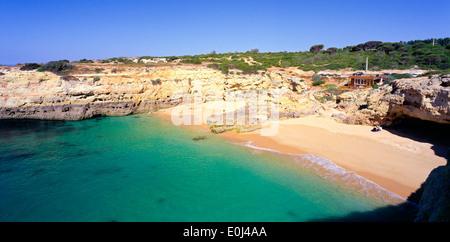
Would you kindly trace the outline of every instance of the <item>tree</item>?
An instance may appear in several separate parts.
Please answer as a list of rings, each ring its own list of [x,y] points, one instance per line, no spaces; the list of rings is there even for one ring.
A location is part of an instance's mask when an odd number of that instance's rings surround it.
[[[326,50],[330,51],[332,53],[339,51],[337,50],[339,49],[335,47],[331,47]]]
[[[442,61],[442,60],[439,55],[435,54],[429,54],[429,55],[425,57],[425,59],[428,65],[433,65],[438,63]]]
[[[252,49],[248,52],[251,54],[259,54],[259,49],[255,48],[256,49]]]
[[[384,43],[379,46],[378,45],[378,50],[384,51],[385,53],[390,54],[388,53],[392,51],[395,50],[395,48],[391,43],[387,42],[385,43]]]
[[[364,51],[364,44],[361,44],[351,47],[351,51],[353,52],[358,51]]]
[[[369,41],[365,43],[364,46],[364,50],[375,50],[378,46],[378,45],[382,43],[381,41]]]
[[[210,54],[211,55],[216,55],[216,51],[214,50],[212,50]]]
[[[310,52],[317,53],[323,49],[324,47],[324,45],[322,44],[318,45],[315,45],[310,48]]]

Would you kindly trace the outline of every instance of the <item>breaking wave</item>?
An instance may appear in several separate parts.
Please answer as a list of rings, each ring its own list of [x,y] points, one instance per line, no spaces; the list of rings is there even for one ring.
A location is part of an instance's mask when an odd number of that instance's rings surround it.
[[[283,153],[272,149],[260,147],[253,145],[251,141],[239,144],[255,149],[262,150],[281,154],[291,156],[295,162],[303,167],[311,169],[315,171],[315,173],[324,179],[347,185],[368,196],[375,197],[389,203],[400,204],[408,201],[399,195],[387,190],[379,185],[351,171],[345,169],[339,166],[330,160],[326,159],[322,157],[310,154],[297,154]]]

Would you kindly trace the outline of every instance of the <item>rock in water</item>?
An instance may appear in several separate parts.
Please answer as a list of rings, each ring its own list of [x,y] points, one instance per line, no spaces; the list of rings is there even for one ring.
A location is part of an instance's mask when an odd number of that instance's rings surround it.
[[[201,140],[205,140],[208,138],[205,136],[198,136],[194,138],[191,140],[197,141]]]

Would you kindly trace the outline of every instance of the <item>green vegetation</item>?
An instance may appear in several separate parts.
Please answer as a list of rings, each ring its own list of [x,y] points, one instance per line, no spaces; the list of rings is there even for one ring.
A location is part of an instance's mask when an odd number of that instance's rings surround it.
[[[322,45],[315,45],[310,48],[310,52],[317,53],[323,49],[324,45],[320,44]]]
[[[77,62],[79,63],[94,63],[92,60],[82,59]]]
[[[325,103],[329,101],[333,100],[333,94],[329,95],[327,95],[320,97],[315,97],[317,101],[319,101],[321,103]]]
[[[93,78],[93,81],[96,82],[100,81],[100,77],[97,76]]]
[[[434,75],[443,75],[450,74],[450,69],[445,69],[447,70],[442,70],[432,71],[419,75],[419,77],[429,76]]]
[[[318,86],[324,84],[325,84],[325,82],[321,80],[317,81],[313,81],[312,84],[314,86]]]
[[[328,91],[333,91],[338,89],[337,85],[333,84],[327,84],[322,87]]]
[[[97,73],[100,73],[106,69],[102,68],[96,68],[93,70]]]
[[[312,76],[312,81],[315,82],[316,82],[321,80],[320,76],[316,73]]]
[[[117,58],[110,58],[102,60],[101,64],[102,63],[117,63],[132,64],[133,62],[132,60],[127,58],[121,57]]]
[[[262,53],[257,49],[253,49],[245,52],[223,53],[217,53],[214,51],[208,54],[197,55],[191,56],[169,57],[168,61],[176,59],[181,59],[180,63],[201,64],[204,62],[214,63],[208,66],[228,74],[230,69],[239,69],[245,74],[250,74],[255,73],[259,70],[265,70],[271,67],[277,67],[281,68],[294,67],[306,71],[337,70],[347,68],[351,68],[355,70],[365,69],[366,58],[369,57],[369,69],[374,71],[388,69],[407,69],[415,67],[422,69],[444,70],[450,68],[450,38],[436,39],[433,46],[432,39],[403,42],[393,42],[370,41],[353,46],[349,46],[342,48],[330,47],[325,50],[323,45],[315,45],[311,47],[309,51],[289,52],[268,52]],[[247,64],[251,62],[252,65]]]
[[[69,61],[67,60],[61,60],[57,61],[51,61],[39,68],[38,71],[42,72],[43,71],[47,71],[52,72],[56,74],[62,74],[68,70],[75,68],[73,65],[69,64]]]
[[[390,76],[396,79],[410,78],[413,77],[409,74],[393,74]]]
[[[36,63],[27,63],[25,64],[21,67],[20,68],[21,72],[22,71],[34,70],[37,69],[41,67],[42,66]]]

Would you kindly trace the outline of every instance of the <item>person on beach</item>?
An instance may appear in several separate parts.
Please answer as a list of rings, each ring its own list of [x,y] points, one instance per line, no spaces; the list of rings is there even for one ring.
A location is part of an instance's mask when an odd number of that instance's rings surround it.
[[[380,126],[375,126],[372,130],[373,132],[377,132],[382,131],[382,127]]]

